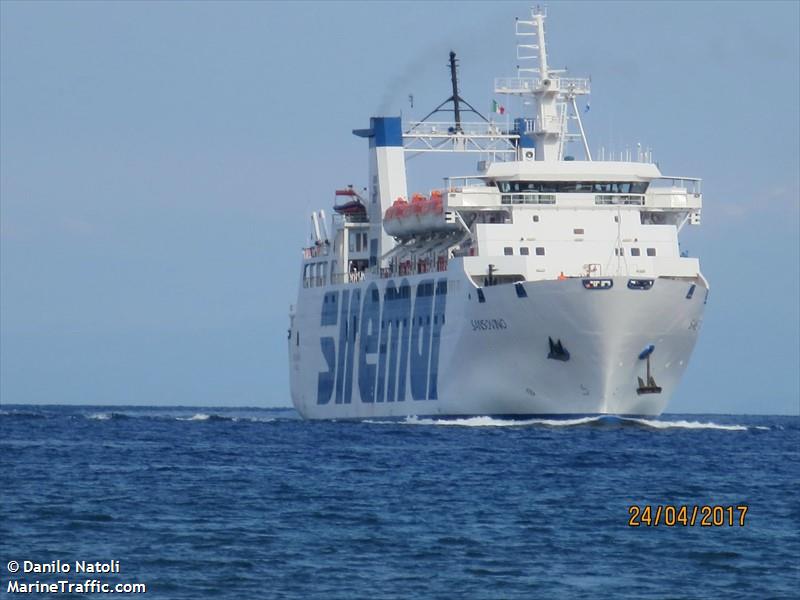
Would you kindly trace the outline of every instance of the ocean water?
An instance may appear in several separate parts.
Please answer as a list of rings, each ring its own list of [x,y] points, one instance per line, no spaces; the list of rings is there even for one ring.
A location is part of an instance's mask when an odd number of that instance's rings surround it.
[[[100,407],[33,407],[4,405],[0,411],[0,596],[12,598],[10,582],[97,581],[146,584],[145,598],[429,599],[576,598],[797,598],[800,582],[800,424],[798,417],[667,415],[657,419],[587,418],[509,422],[486,417],[438,422],[421,418],[395,422],[305,422],[291,410]],[[629,506],[747,507],[742,526],[735,508],[735,525],[687,525],[629,526]],[[119,573],[86,575],[75,573],[75,561],[119,561]],[[69,574],[22,573],[23,566],[58,561],[72,566]],[[32,597],[101,597],[105,595],[77,593],[28,595]],[[21,572],[9,573],[9,561],[18,562]]]

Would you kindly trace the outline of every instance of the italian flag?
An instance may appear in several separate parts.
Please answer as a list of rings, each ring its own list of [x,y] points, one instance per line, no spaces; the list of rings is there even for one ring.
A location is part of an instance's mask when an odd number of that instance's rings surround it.
[[[492,100],[492,112],[501,115],[505,113],[505,107],[501,105],[496,101]]]

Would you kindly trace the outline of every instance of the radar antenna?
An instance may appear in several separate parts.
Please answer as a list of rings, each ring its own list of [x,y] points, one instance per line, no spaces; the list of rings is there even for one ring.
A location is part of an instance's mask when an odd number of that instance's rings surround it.
[[[486,122],[490,122],[487,118],[479,112],[470,104],[460,96],[458,88],[457,61],[455,52],[451,50],[449,54],[449,66],[451,78],[452,90],[452,95],[443,102],[427,115],[418,122],[420,123],[425,122],[429,117],[438,112],[454,112],[454,124],[453,133],[463,133],[461,122],[461,112],[471,112],[477,115]],[[452,103],[453,108],[444,108],[448,103]],[[468,110],[462,110],[461,104],[467,105]]]

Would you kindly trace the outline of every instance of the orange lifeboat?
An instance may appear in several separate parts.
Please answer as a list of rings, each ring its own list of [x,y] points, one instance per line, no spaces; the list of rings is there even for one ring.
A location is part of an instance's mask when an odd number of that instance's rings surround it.
[[[457,224],[446,224],[443,217],[443,196],[441,191],[433,190],[428,199],[424,194],[414,193],[409,203],[400,197],[388,208],[384,216],[384,229],[387,234],[396,237],[407,237],[451,230],[457,228]]]
[[[387,220],[395,219],[403,217],[407,209],[408,204],[402,197],[398,197],[394,202],[387,210],[384,216],[384,219]]]
[[[438,190],[431,191],[429,211],[438,217],[439,215],[443,214],[443,207],[442,192]]]
[[[401,236],[404,231],[404,218],[408,214],[409,210],[408,202],[399,196],[390,207],[386,211],[384,215],[384,228],[389,235],[396,236]]]
[[[419,215],[423,214],[426,210],[428,202],[428,200],[423,194],[415,193],[412,197],[411,206],[410,206],[412,214]]]

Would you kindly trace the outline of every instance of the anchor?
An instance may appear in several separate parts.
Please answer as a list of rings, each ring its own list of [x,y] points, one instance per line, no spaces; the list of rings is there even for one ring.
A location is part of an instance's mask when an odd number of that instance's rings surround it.
[[[560,339],[556,342],[553,341],[552,337],[548,337],[549,345],[549,352],[546,358],[550,359],[557,360],[565,362],[570,359],[570,353],[564,348]]]
[[[637,394],[642,395],[642,394],[661,393],[663,389],[657,385],[651,374],[650,357],[655,349],[655,346],[651,344],[643,349],[638,356],[639,360],[646,360],[646,382],[640,377],[638,377],[638,383]]]

